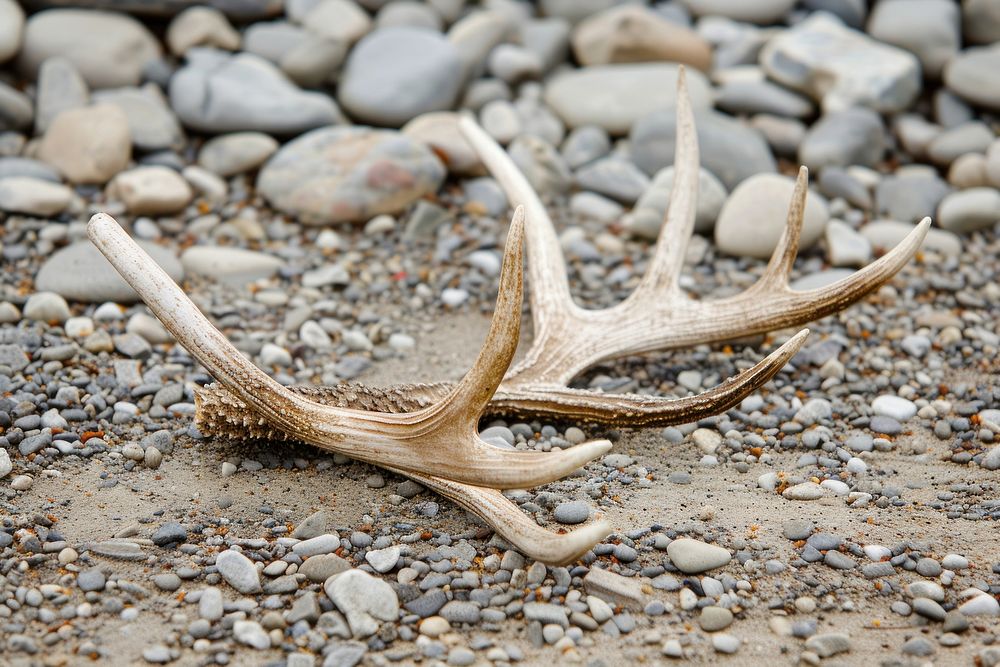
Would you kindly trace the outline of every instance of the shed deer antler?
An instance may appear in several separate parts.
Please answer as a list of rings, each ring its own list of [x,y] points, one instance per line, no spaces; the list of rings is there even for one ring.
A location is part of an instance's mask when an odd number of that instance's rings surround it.
[[[561,451],[548,453],[505,450],[487,444],[478,437],[477,422],[512,360],[519,338],[522,298],[523,209],[518,207],[511,224],[502,265],[496,309],[487,338],[473,368],[441,400],[404,412],[345,408],[322,404],[282,386],[249,361],[211,324],[186,295],[108,214],[96,214],[87,225],[90,238],[177,340],[234,396],[246,403],[238,418],[245,427],[266,423],[289,438],[375,464],[414,478],[486,520],[494,529],[528,555],[552,563],[572,562],[611,531],[606,522],[597,521],[565,535],[552,534],[536,525],[497,489],[533,487],[562,477],[612,448],[607,440],[586,443]]]
[[[681,292],[678,279],[695,218],[699,165],[697,137],[682,70],[678,82],[676,173],[666,220],[650,266],[634,293],[621,304],[602,310],[583,310],[572,301],[564,261],[552,223],[538,197],[504,151],[471,120],[462,119],[462,131],[513,202],[520,203],[512,221],[503,262],[496,310],[487,340],[471,372],[458,384],[401,385],[382,389],[355,385],[285,388],[247,361],[108,215],[96,214],[89,224],[90,237],[182,345],[224,385],[202,387],[197,393],[197,424],[204,434],[240,439],[270,438],[299,440],[406,474],[479,516],[527,555],[549,563],[570,563],[611,531],[605,522],[597,521],[567,534],[554,534],[533,523],[497,489],[533,486],[562,476],[611,448],[607,441],[592,442],[553,454],[504,451],[480,441],[475,428],[481,414],[527,414],[545,418],[589,420],[617,426],[663,425],[690,421],[726,410],[773,377],[802,346],[808,331],[801,331],[756,365],[701,395],[674,399],[573,389],[566,386],[576,374],[602,361],[622,356],[727,340],[799,324],[841,310],[890,279],[920,247],[931,221],[926,218],[890,253],[838,283],[804,292],[790,290],[788,279],[797,251],[807,191],[807,170],[800,170],[783,235],[761,279],[743,294],[718,300],[696,301]],[[520,323],[522,234],[527,235],[534,341],[524,360],[504,375],[516,349]]]

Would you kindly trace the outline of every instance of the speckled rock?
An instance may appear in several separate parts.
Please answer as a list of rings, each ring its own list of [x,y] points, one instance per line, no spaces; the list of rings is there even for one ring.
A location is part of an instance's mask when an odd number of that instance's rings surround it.
[[[415,200],[438,189],[445,176],[445,168],[427,147],[398,132],[354,127],[335,127],[313,131],[283,146],[262,169],[257,180],[258,189],[275,207],[307,224],[323,224],[348,221],[365,221],[381,213],[398,213]]]

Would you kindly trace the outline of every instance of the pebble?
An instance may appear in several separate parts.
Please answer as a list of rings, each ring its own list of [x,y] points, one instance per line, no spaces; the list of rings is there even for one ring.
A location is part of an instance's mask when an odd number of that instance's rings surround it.
[[[37,157],[56,168],[65,178],[76,184],[104,184],[127,166],[131,155],[131,137],[127,117],[119,107],[109,104],[98,104],[92,106],[64,111],[55,117],[39,143]]]
[[[187,531],[182,525],[176,522],[169,522],[159,527],[153,534],[151,539],[155,545],[163,547],[173,544],[184,542],[187,538]]]
[[[75,243],[52,254],[45,262],[37,274],[35,283],[37,289],[54,292],[67,299],[88,303],[100,303],[108,301],[126,304],[140,300],[138,295],[120,276],[99,250],[89,241]],[[176,282],[180,282],[184,275],[183,267],[171,250],[141,239],[137,244]]]
[[[399,213],[416,200],[437,190],[446,174],[442,164],[426,146],[402,134],[393,131],[351,127],[336,127],[317,130],[284,145],[261,170],[256,187],[274,206],[308,224],[325,224],[335,222],[365,221],[377,215]]]
[[[958,233],[966,233],[990,227],[1000,218],[1000,190],[988,187],[976,187],[952,193],[944,197],[938,209],[937,221],[943,229]]]
[[[302,91],[286,78],[284,74],[267,60],[246,52],[232,55],[212,49],[196,48],[188,52],[185,66],[170,78],[169,93],[170,105],[185,126],[199,132],[218,133],[249,131],[277,134],[295,134],[338,122],[341,116],[338,108],[331,98],[323,93]]]
[[[179,212],[191,201],[193,194],[191,187],[183,177],[172,169],[160,166],[146,166],[133,169],[118,174],[108,186],[108,191],[111,196],[124,202],[129,212],[135,215],[167,215]]]
[[[98,568],[91,568],[80,572],[77,576],[77,585],[81,591],[87,592],[94,591],[104,591],[106,584],[106,575]]]
[[[684,573],[693,574],[708,571],[726,565],[732,558],[730,553],[724,548],[688,538],[680,538],[671,542],[667,549],[668,556],[673,564]]]
[[[292,546],[292,551],[302,557],[308,557],[331,553],[340,547],[340,537],[336,534],[325,534],[301,541]]]
[[[740,639],[732,635],[725,633],[717,633],[712,635],[712,643],[713,647],[717,652],[725,654],[735,654],[739,649],[742,643]]]
[[[27,491],[32,487],[34,479],[28,475],[16,475],[11,481],[10,488],[15,491]]]
[[[394,127],[400,127],[423,113],[450,109],[456,101],[462,81],[462,63],[459,52],[451,42],[439,34],[423,29],[407,27],[390,27],[377,30],[362,39],[350,53],[339,86],[338,97],[347,112],[364,123]]]
[[[90,96],[89,88],[83,78],[69,60],[58,55],[44,61],[39,69],[36,94],[34,127],[37,134],[44,133],[58,114],[66,110],[84,107],[88,104]]]
[[[155,38],[139,21],[123,13],[83,9],[57,8],[33,14],[26,24],[18,64],[21,70],[30,77],[35,78],[42,64],[51,57],[62,57],[70,61],[92,88],[113,88],[139,84],[145,67],[161,55],[159,44]],[[90,39],[94,35],[101,35],[99,40]]]
[[[615,136],[626,134],[639,119],[655,111],[676,106],[676,93],[677,65],[654,63],[602,65],[573,70],[554,76],[545,87],[544,100],[570,129],[596,125]],[[695,108],[704,109],[710,106],[710,87],[704,76],[689,69],[685,75],[692,104]],[[644,171],[651,173],[650,169],[643,167]]]
[[[139,88],[125,88],[95,91],[91,97],[93,102],[115,106],[125,114],[133,147],[141,151],[180,150],[185,142],[185,135],[179,121],[167,104],[160,89],[152,83]]]
[[[379,573],[385,573],[394,569],[399,561],[401,550],[397,545],[383,549],[373,550],[366,551],[365,560]]]
[[[918,56],[925,77],[938,79],[946,63],[956,55],[961,45],[960,25],[961,21],[959,7],[948,0],[895,0],[888,3],[882,3],[873,8],[867,26],[868,33],[879,41],[905,49]]]
[[[734,618],[732,612],[728,609],[716,606],[703,607],[698,618],[698,623],[702,630],[709,632],[716,632],[724,629],[728,627],[732,624]]]
[[[829,167],[846,167],[854,165],[876,166],[881,160],[886,148],[886,140],[882,121],[878,113],[863,107],[854,108],[826,113],[808,130],[799,147],[798,154],[799,162],[818,173]]]
[[[1000,616],[1000,605],[994,596],[985,593],[981,593],[973,596],[967,601],[958,606],[958,611],[965,616],[977,616],[996,617]]]
[[[2,479],[11,473],[13,469],[12,463],[6,449],[0,448],[0,479]]]
[[[70,318],[71,314],[66,300],[60,295],[50,291],[42,291],[31,295],[25,304],[23,310],[23,317],[29,320],[52,323],[63,323]]]
[[[22,41],[22,34],[25,20],[24,12],[14,0],[0,0],[0,64],[8,61],[19,51]]]
[[[917,407],[913,402],[899,396],[887,395],[883,395],[878,397],[872,402],[871,407],[875,414],[895,419],[901,422],[907,421],[916,415],[917,411]]]
[[[806,649],[813,652],[822,658],[826,658],[850,651],[852,647],[852,643],[850,637],[844,633],[826,633],[813,636],[806,640]]]
[[[280,259],[264,253],[230,247],[216,246],[194,246],[184,251],[180,258],[180,263],[185,273],[229,280],[236,282],[246,282],[274,275],[284,263]]]
[[[825,237],[828,257],[831,264],[838,267],[848,266],[861,267],[869,263],[873,253],[871,242],[864,236],[842,221],[834,219],[828,222],[825,231]]]
[[[179,13],[169,24],[166,34],[166,42],[170,52],[177,56],[184,56],[191,48],[200,46],[211,47],[233,51],[239,49],[241,42],[240,34],[233,27],[223,13],[214,7],[192,6]]]
[[[786,225],[787,211],[794,188],[794,182],[790,177],[774,174],[758,174],[747,179],[732,192],[721,210],[714,232],[716,244],[721,251],[738,256],[766,259],[772,254]],[[810,194],[807,199],[800,243],[801,247],[808,248],[821,237],[829,218],[827,203],[820,195]]]
[[[71,190],[60,184],[28,176],[13,176],[0,179],[0,211],[27,214],[42,217],[52,217],[62,212],[70,205],[73,195]]]
[[[260,575],[252,561],[238,551],[227,550],[220,553],[216,559],[216,566],[223,579],[239,592],[246,594],[253,594],[261,591]]]
[[[865,34],[847,27],[833,15],[821,12],[812,15],[768,42],[761,53],[760,62],[770,77],[780,83],[809,94],[820,102],[825,113],[843,111],[855,106],[866,106],[880,112],[888,113],[906,110],[921,91],[921,73],[919,61],[913,54],[870,38]]]
[[[967,101],[994,111],[1000,110],[1000,49],[993,47],[978,47],[964,50],[951,59],[944,68],[943,79],[948,88]]]
[[[737,0],[682,0],[682,4],[696,16],[712,15],[721,16],[737,21],[767,25],[779,22],[792,8],[796,3],[792,0],[758,0],[754,2],[741,2]]]
[[[254,621],[242,620],[236,620],[233,626],[233,635],[238,642],[259,650],[265,650],[271,648],[271,641],[269,636],[260,624]]]
[[[826,491],[820,485],[813,482],[804,482],[802,483],[793,485],[788,487],[782,492],[782,496],[790,500],[794,500],[805,501],[818,499],[826,495]]]
[[[577,501],[565,502],[557,505],[553,513],[555,520],[562,524],[571,525],[579,524],[585,522],[590,514],[590,507],[587,501]]]
[[[673,184],[675,169],[671,166],[658,171],[649,186],[637,202],[626,224],[630,233],[649,240],[657,240],[664,221]],[[699,172],[697,208],[695,219],[695,232],[704,233],[712,230],[727,197],[727,191],[720,181],[703,167]]]
[[[756,130],[726,115],[705,110],[701,111],[695,110],[701,166],[715,176],[726,189],[732,190],[744,181],[756,175],[765,175],[777,171],[775,160],[763,136]],[[673,164],[676,134],[676,117],[673,111],[657,111],[642,117],[636,121],[629,136],[633,161],[648,174],[654,174],[661,169]]]
[[[228,177],[256,169],[266,162],[279,148],[278,141],[263,132],[235,132],[215,137],[207,141],[198,152],[198,164],[211,172],[223,177]]]
[[[326,580],[324,588],[329,598],[345,616],[350,627],[352,635],[356,638],[369,637],[378,631],[379,621],[396,621],[399,605],[397,595],[390,585],[360,570],[353,569],[333,576]]]
[[[710,45],[694,31],[665,18],[650,9],[643,6],[624,4],[593,14],[575,26],[571,38],[573,52],[578,62],[585,67],[615,63],[663,61],[684,63],[700,70],[707,71],[712,67],[712,53]]]

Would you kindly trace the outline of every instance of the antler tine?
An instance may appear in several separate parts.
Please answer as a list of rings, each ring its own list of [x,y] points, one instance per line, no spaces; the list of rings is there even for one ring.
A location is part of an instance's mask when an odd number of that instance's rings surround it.
[[[800,166],[788,212],[786,225],[776,247],[762,276],[754,287],[766,291],[787,289],[790,273],[797,255],[804,218],[808,186],[808,170],[806,166]]]
[[[694,229],[697,208],[700,162],[698,141],[693,112],[686,82],[685,66],[679,66],[677,89],[676,130],[674,176],[669,203],[653,256],[643,277],[627,301],[645,305],[652,299],[662,299],[672,292],[676,294],[679,290],[678,281],[689,241]]]
[[[546,324],[560,314],[576,309],[571,297],[565,262],[553,223],[537,194],[503,148],[498,145],[474,120],[463,116],[459,121],[460,129],[489,171],[498,181],[512,205],[523,205],[528,223],[526,227],[529,283],[528,288],[536,339],[543,332]]]
[[[92,240],[177,340],[234,394],[246,402],[257,414],[298,440],[369,462],[417,473],[434,474],[460,482],[506,488],[522,488],[538,485],[563,477],[612,447],[607,440],[585,443],[569,449],[550,453],[502,450],[489,445],[474,435],[456,438],[454,413],[449,410],[447,402],[409,413],[386,413],[338,408],[311,401],[283,387],[243,357],[205,317],[176,284],[145,253],[109,215],[95,214],[87,228]],[[513,287],[516,298],[503,303],[519,317],[520,289]],[[520,272],[519,262],[513,262],[516,274]],[[463,422],[466,429],[471,419]]]
[[[608,394],[553,385],[525,386],[510,392],[500,389],[492,404],[499,412],[524,413],[533,415],[546,414],[554,418],[582,420],[636,427],[651,425],[664,426],[671,424],[687,423],[728,410],[774,377],[800,349],[809,335],[809,329],[803,329],[756,365],[697,395],[673,399],[635,394]]]
[[[789,311],[804,310],[807,317],[799,316],[794,320],[815,319],[839,311],[873,291],[893,277],[913,256],[921,246],[931,225],[931,218],[925,217],[897,246],[874,262],[836,282],[826,286],[806,291],[788,291],[794,302],[784,307]],[[775,323],[775,328],[781,323]]]
[[[524,206],[517,206],[510,225],[501,268],[497,300],[490,328],[485,341],[473,366],[441,404],[442,409],[459,423],[463,422],[469,428],[475,429],[480,416],[494,394],[509,366],[518,346],[520,330],[523,287],[522,273],[524,221]]]
[[[456,483],[438,478],[404,472],[416,481],[448,498],[468,511],[482,518],[497,532],[526,556],[553,565],[564,565],[575,561],[611,532],[610,524],[603,520],[598,520],[565,534],[557,534],[544,529],[535,523],[500,492],[496,490]]]

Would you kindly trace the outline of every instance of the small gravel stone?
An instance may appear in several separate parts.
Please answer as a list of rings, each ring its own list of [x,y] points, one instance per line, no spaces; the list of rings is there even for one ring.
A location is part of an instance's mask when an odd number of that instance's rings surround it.
[[[216,559],[216,566],[223,579],[238,591],[245,594],[252,594],[261,592],[260,575],[252,561],[241,553],[231,550],[220,552]]]
[[[729,562],[732,558],[730,553],[721,547],[688,538],[679,538],[670,543],[667,549],[668,555],[675,566],[683,572],[690,574],[699,573],[721,567]]]
[[[585,501],[573,501],[559,504],[555,509],[553,513],[554,518],[560,523],[570,525],[583,523],[589,517],[590,511],[590,505]]]

